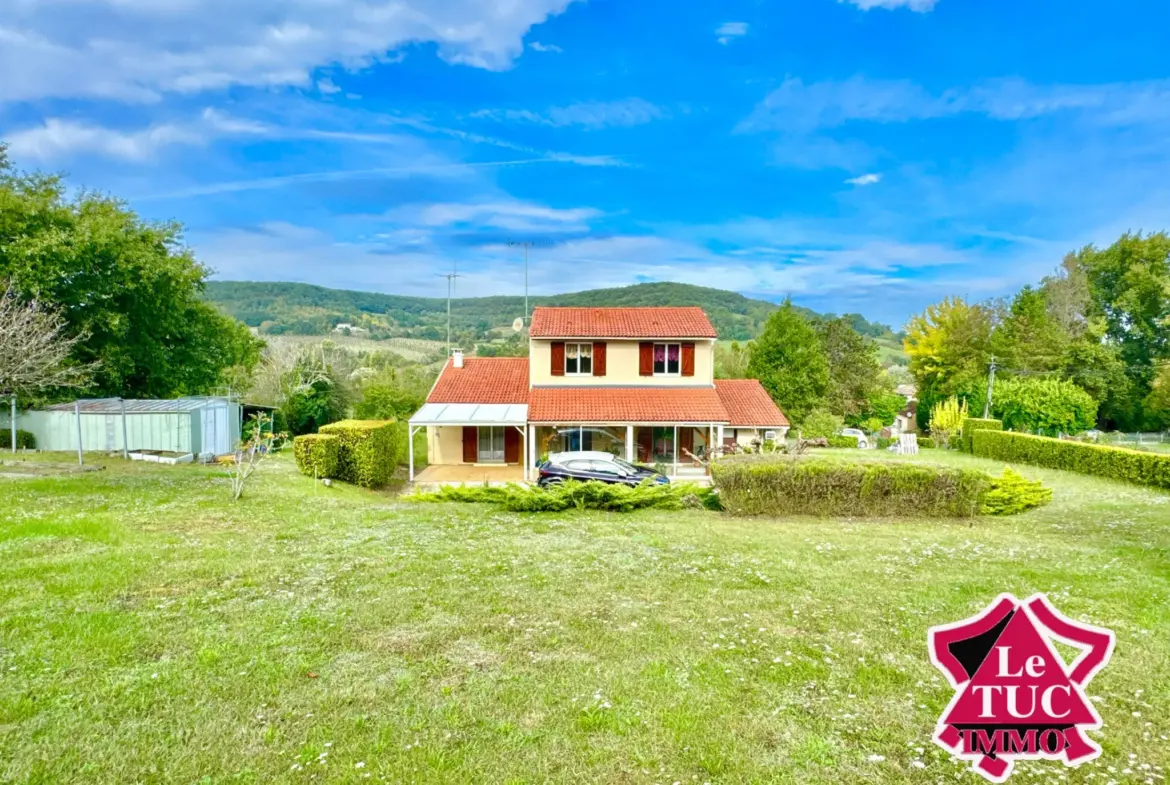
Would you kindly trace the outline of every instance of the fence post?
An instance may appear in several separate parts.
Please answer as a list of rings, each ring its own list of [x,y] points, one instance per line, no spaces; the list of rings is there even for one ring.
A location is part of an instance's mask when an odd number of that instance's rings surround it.
[[[120,398],[121,412],[123,443],[123,453],[124,459],[128,460],[128,439],[127,416],[126,411],[125,400]]]
[[[11,420],[10,424],[11,434],[11,448],[14,455],[17,451],[17,426],[16,422],[17,410],[17,403],[15,393],[11,398]]]
[[[79,399],[75,401],[75,415],[77,434],[77,449],[79,466],[83,466],[83,456],[82,431],[80,415],[80,401]]]

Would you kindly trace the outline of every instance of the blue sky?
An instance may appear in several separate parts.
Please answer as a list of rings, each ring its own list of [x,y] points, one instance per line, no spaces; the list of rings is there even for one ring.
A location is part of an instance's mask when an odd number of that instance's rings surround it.
[[[445,294],[439,274],[459,265],[459,295],[523,292],[522,258],[507,240],[533,240],[530,290],[548,293],[657,280],[692,282],[839,312],[854,310],[898,326],[926,304],[952,293],[979,299],[1004,294],[1053,270],[1066,252],[1088,243],[1108,243],[1124,231],[1170,229],[1170,61],[1162,34],[1170,25],[1170,3],[980,0],[802,0],[708,3],[526,0],[7,0],[0,9],[0,128],[18,166],[68,172],[73,183],[118,194],[148,218],[181,220],[198,256],[224,279],[301,281],[337,287],[423,295]]]

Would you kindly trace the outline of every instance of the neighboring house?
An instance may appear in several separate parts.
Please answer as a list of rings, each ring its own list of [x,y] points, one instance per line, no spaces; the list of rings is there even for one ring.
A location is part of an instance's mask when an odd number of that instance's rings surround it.
[[[359,326],[356,326],[350,323],[339,323],[334,328],[334,332],[345,333],[353,333],[366,332],[366,329]]]
[[[412,431],[427,428],[430,464],[523,464],[526,476],[541,456],[556,451],[604,450],[633,461],[677,465],[690,462],[685,453],[705,455],[713,444],[762,440],[770,432],[782,439],[790,424],[756,380],[714,380],[715,331],[705,313],[698,307],[640,308],[567,308],[537,307],[531,316],[529,358],[466,358],[457,350],[443,369],[423,408],[410,419]]]

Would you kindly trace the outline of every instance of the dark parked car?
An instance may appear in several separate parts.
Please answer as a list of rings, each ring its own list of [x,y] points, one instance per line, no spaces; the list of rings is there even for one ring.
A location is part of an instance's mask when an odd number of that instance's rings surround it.
[[[538,484],[542,487],[561,483],[569,479],[584,481],[595,480],[612,484],[622,484],[636,486],[647,480],[655,484],[666,484],[670,482],[669,478],[653,470],[633,465],[608,453],[602,452],[583,451],[558,453],[551,455],[548,460],[539,467]]]

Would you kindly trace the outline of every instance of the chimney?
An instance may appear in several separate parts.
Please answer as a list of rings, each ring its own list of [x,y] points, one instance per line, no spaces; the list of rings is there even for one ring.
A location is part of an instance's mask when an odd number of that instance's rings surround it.
[[[453,368],[464,368],[464,355],[462,349],[454,349],[452,353],[453,361]]]

